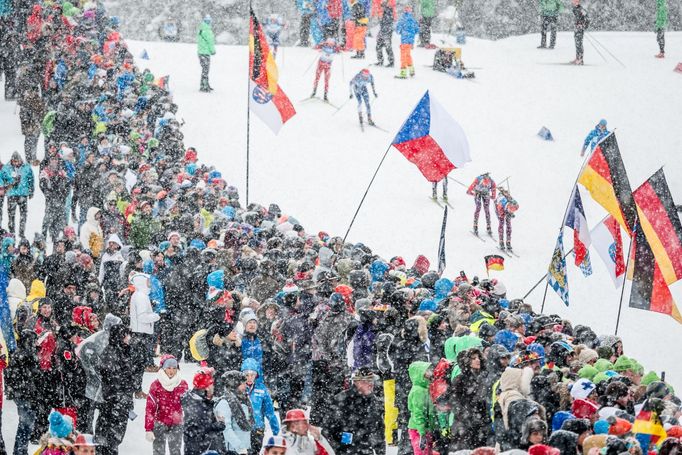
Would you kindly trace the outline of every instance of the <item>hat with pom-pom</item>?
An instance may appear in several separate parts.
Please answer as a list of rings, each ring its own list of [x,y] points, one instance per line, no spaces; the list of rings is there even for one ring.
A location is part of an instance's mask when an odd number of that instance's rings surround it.
[[[51,435],[58,438],[65,438],[70,435],[73,431],[73,422],[71,417],[62,414],[54,410],[49,414],[49,430]]]

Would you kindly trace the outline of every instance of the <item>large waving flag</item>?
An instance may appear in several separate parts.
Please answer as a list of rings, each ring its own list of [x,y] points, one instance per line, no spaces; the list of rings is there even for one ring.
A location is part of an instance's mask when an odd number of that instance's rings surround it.
[[[562,299],[565,305],[569,306],[569,299],[568,280],[566,266],[566,262],[564,254],[563,239],[563,228],[559,235],[549,268],[547,278],[550,287],[552,287]]]
[[[610,214],[591,231],[591,243],[605,264],[616,287],[620,287],[622,285],[625,273],[625,262],[623,252],[623,245],[620,225]]]
[[[570,205],[565,220],[564,225],[570,228],[574,231],[574,245],[575,265],[581,268],[585,276],[589,276],[592,272],[588,249],[591,243],[591,238],[579,190],[575,185]]]
[[[585,167],[579,176],[578,182],[588,190],[592,198],[614,217],[617,221],[628,233],[632,232],[637,220],[637,214],[631,188],[617,143],[615,135],[612,133],[601,141],[593,151]]]
[[[468,142],[462,128],[436,100],[427,91],[417,105],[391,144],[397,149],[411,162],[416,165],[425,178],[431,182],[438,182],[447,176],[449,172],[456,168],[460,168],[466,163],[471,161]]]
[[[636,439],[640,444],[643,453],[649,453],[650,445],[660,446],[667,436],[666,432],[660,418],[660,414],[663,409],[662,400],[649,398],[645,401],[641,410],[637,416],[631,430]]]
[[[249,108],[277,134],[283,125],[296,114],[295,109],[286,95],[278,85],[278,70],[273,56],[269,49],[266,38],[261,26],[252,9],[250,13],[249,56],[249,73],[250,77],[249,90]]]

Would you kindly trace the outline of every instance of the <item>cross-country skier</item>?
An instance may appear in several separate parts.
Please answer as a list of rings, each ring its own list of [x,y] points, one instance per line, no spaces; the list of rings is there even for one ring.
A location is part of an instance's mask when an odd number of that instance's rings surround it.
[[[448,188],[448,182],[447,175],[446,177],[442,179],[442,197],[443,201],[447,202],[448,200],[447,192]],[[433,182],[432,185],[433,192],[432,195],[432,199],[437,200],[437,192],[438,182]]]
[[[482,205],[484,210],[486,219],[486,230],[488,235],[492,235],[489,206],[491,199],[496,200],[496,184],[489,174],[489,171],[476,177],[467,190],[467,194],[475,196],[475,208],[473,230],[474,235],[478,235],[478,219]]]
[[[277,51],[280,44],[280,35],[285,25],[282,17],[278,14],[273,13],[268,16],[263,23],[263,28],[274,57],[276,57]]]
[[[587,12],[581,5],[581,0],[572,0],[573,6],[573,12],[575,20],[575,30],[574,34],[576,51],[576,59],[570,62],[572,64],[579,65],[583,65],[583,56],[584,52],[583,41],[584,34],[589,25],[589,20]]]
[[[371,85],[374,96],[377,98],[378,96],[376,92],[373,77],[368,69],[364,69],[357,73],[350,82],[350,99],[352,99],[355,94],[358,104],[358,113],[361,126],[364,124],[362,113],[362,102],[364,101],[367,113],[367,120],[369,125],[374,126],[374,123],[371,116],[371,108],[369,98],[369,94],[367,86]]]
[[[511,196],[507,189],[500,187],[500,191],[495,203],[496,211],[499,223],[498,227],[499,243],[500,249],[506,249],[511,252],[512,251],[511,240],[511,235],[512,231],[511,220],[515,215],[514,214],[519,208],[518,203]],[[505,230],[506,232],[506,246],[504,240]]]
[[[601,119],[594,129],[586,136],[580,155],[582,158],[585,154],[587,148],[589,145],[590,151],[593,151],[597,144],[605,137],[610,133],[607,128],[607,122],[605,119]]]
[[[329,81],[331,73],[331,66],[335,54],[341,52],[341,47],[337,45],[335,38],[328,38],[316,47],[321,53],[318,63],[315,77],[313,90],[311,98],[315,96],[319,80],[322,73],[324,73],[324,101],[328,101],[328,95]]]

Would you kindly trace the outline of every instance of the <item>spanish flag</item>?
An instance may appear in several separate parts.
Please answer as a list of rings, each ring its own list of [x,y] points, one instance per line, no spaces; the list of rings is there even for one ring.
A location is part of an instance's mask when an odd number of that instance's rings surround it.
[[[261,26],[252,9],[250,13],[249,54],[249,109],[253,112],[277,134],[281,128],[296,112],[290,100],[278,85],[278,71],[274,57],[270,51],[266,38]]]
[[[487,271],[492,270],[500,271],[504,270],[504,257],[497,255],[489,255],[484,257],[485,262]]]
[[[640,444],[643,453],[648,453],[651,444],[659,446],[666,439],[667,435],[659,416],[659,412],[663,409],[656,409],[663,406],[659,404],[662,400],[654,399],[647,399],[638,415],[637,415],[631,431]]]
[[[601,141],[594,150],[579,177],[578,182],[586,188],[593,199],[612,215],[627,232],[631,234],[637,219],[637,214],[631,188],[617,143],[615,135],[612,133]]]

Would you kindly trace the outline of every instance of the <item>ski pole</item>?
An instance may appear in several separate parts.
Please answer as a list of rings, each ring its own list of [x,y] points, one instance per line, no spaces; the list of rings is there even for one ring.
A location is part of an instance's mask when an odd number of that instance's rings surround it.
[[[596,38],[590,34],[586,33],[587,36],[596,43],[610,55],[615,60],[624,68],[627,68],[625,64],[617,57],[604,45]]]
[[[588,39],[588,41],[593,47],[601,57],[604,61],[604,62],[608,63],[608,61],[599,49],[595,43],[590,36],[591,35],[586,35]]]
[[[349,101],[351,101],[352,98],[350,98],[345,101],[345,102],[340,105],[332,115],[333,116],[337,114]]]
[[[303,76],[305,76],[312,67],[317,60],[318,58],[316,55],[315,58],[313,60],[302,75]]]
[[[448,176],[447,178],[452,181],[466,188],[468,188],[468,186],[461,182],[453,178]]]

